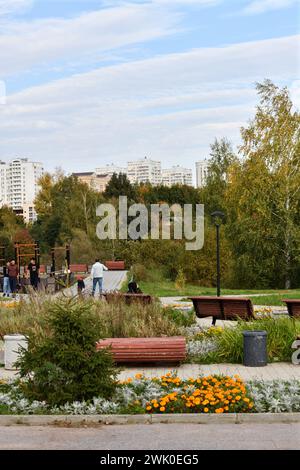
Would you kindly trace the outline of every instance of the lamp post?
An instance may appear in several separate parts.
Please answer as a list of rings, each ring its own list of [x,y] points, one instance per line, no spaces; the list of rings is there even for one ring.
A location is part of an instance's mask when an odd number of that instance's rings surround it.
[[[224,213],[220,211],[216,211],[211,214],[212,218],[216,227],[216,251],[217,257],[216,255],[217,261],[217,296],[219,297],[221,294],[220,280],[221,276],[220,271],[220,226],[222,222],[225,217]]]

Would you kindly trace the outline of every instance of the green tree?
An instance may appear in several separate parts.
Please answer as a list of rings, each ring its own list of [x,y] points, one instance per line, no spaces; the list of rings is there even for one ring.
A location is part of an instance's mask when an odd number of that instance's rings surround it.
[[[134,186],[130,182],[126,174],[120,173],[118,174],[114,173],[106,187],[104,194],[103,194],[105,198],[109,199],[113,198],[117,198],[120,196],[127,196],[129,200],[136,200],[136,191]]]
[[[280,89],[269,80],[256,85],[260,100],[254,119],[241,132],[243,142],[240,149],[243,160],[233,168],[231,175],[231,184],[227,194],[231,213],[229,218],[232,222],[228,232],[231,239],[232,247],[237,256],[236,265],[240,272],[253,282],[290,288],[293,281],[298,283],[300,254],[299,210],[300,206],[300,116],[298,111],[294,109],[287,88]]]
[[[232,145],[225,137],[220,140],[215,139],[214,143],[211,145],[210,160],[208,171],[208,178],[205,187],[202,189],[201,194],[205,207],[205,211],[207,215],[216,210],[220,210],[226,213],[226,207],[225,192],[229,182],[229,173],[232,165],[237,162],[237,156],[233,153]]]

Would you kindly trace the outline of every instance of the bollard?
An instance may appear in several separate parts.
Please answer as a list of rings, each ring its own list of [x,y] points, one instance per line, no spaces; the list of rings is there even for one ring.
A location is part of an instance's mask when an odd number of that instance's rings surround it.
[[[244,365],[250,367],[259,367],[266,366],[268,362],[267,349],[267,331],[250,331],[243,331],[244,357]]]
[[[22,335],[18,334],[11,335],[5,335],[4,337],[5,345],[4,354],[5,370],[16,370],[15,364],[17,360],[18,360],[20,356],[20,352],[21,348],[27,349],[28,343],[26,337]]]

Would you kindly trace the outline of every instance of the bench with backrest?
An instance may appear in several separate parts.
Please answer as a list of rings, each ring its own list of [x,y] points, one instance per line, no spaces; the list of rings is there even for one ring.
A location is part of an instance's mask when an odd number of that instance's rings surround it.
[[[71,263],[70,268],[71,273],[88,273],[88,265],[86,264],[72,264]]]
[[[110,270],[125,270],[125,262],[123,261],[107,261],[104,263],[106,267]]]
[[[282,301],[286,303],[288,311],[289,316],[292,317],[300,318],[300,299],[283,299]]]
[[[153,299],[151,295],[144,294],[140,293],[135,294],[131,293],[111,292],[108,292],[108,293],[103,294],[108,303],[116,302],[120,300],[120,301],[124,301],[127,305],[130,305],[135,302],[142,303],[140,304],[147,305],[151,303],[152,303]]]
[[[101,340],[97,344],[97,350],[111,347],[111,351],[115,362],[120,364],[123,363],[179,363],[186,358],[186,342],[184,337],[179,336],[177,337],[165,337],[143,338],[113,338]]]
[[[249,298],[205,296],[195,296],[193,297],[189,297],[193,302],[195,311],[198,318],[213,317],[213,324],[215,324],[216,320],[235,320],[239,319],[248,320],[255,319],[253,307],[251,300]]]

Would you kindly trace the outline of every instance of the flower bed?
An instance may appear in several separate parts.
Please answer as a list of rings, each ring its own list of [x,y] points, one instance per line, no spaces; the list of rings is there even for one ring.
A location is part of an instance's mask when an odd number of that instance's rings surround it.
[[[122,414],[204,413],[209,414],[266,412],[270,413],[287,412],[300,412],[300,381],[295,380],[285,381],[257,381],[243,382],[239,377],[215,376],[200,377],[183,380],[174,374],[170,373],[159,378],[148,379],[138,373],[135,378],[120,382],[113,397],[109,400],[96,397],[88,401],[75,402],[57,406],[50,407],[46,402],[30,401],[22,396],[22,383],[18,382],[8,383],[0,380],[0,415],[16,414],[73,415]]]

